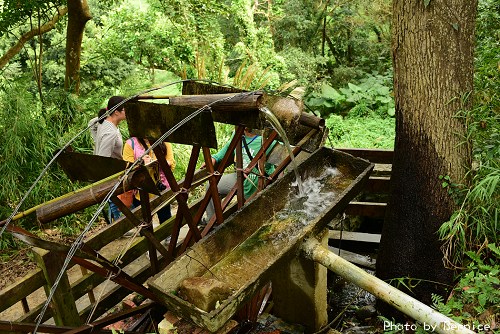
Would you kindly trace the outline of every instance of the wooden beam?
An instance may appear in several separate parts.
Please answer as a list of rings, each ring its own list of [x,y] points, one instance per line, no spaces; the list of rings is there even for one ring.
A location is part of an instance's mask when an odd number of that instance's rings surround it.
[[[373,163],[393,164],[392,163],[394,152],[393,150],[374,149],[356,148],[336,148],[336,149],[352,155],[358,157],[368,160]]]
[[[385,214],[387,203],[365,202],[350,202],[347,207],[345,211],[346,214],[356,216],[364,216],[376,218],[384,218]]]
[[[0,304],[0,312],[2,312],[23,299],[41,287],[45,284],[45,280],[41,269],[36,269],[17,281],[13,284],[7,287],[0,291],[0,300],[2,301]]]
[[[388,176],[370,176],[370,177],[367,182],[364,190],[371,193],[381,193],[385,194],[389,193],[390,189],[390,177]]]
[[[346,231],[334,230],[330,230],[329,233],[329,239],[341,240],[354,241],[364,242],[379,243],[380,241],[381,236],[380,234],[376,234],[356,232]]]
[[[60,326],[77,326],[81,325],[80,319],[73,294],[71,292],[71,288],[68,277],[65,273],[61,278],[51,300],[51,307],[55,323]],[[34,250],[35,260],[42,269],[47,283],[44,287],[47,295],[48,296],[55,283],[61,269],[63,265],[64,259],[59,253],[54,252],[50,252],[40,249],[35,248]]]

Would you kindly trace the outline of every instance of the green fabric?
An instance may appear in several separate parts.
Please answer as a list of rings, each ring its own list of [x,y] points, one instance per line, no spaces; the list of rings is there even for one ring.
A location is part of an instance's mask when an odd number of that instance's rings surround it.
[[[244,188],[244,194],[245,198],[249,198],[257,189],[259,172],[257,167],[255,167],[245,180],[243,184]],[[263,138],[258,135],[254,137],[244,136],[249,150],[252,157],[256,157],[255,156],[261,148],[263,143]],[[234,137],[234,131],[231,138],[217,153],[212,156],[218,164],[222,160],[228,149],[230,144]],[[240,145],[242,146],[243,168],[247,167],[251,161],[243,144],[242,140],[240,140]],[[275,166],[271,164],[266,162],[265,167],[265,171],[266,175],[270,175],[274,172]],[[268,155],[277,143],[277,141],[274,141],[266,151]]]

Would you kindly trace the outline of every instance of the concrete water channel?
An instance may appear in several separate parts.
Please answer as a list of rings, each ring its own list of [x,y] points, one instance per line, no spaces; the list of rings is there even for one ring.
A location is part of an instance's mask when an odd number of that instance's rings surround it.
[[[288,293],[282,296],[274,295],[274,300],[285,299],[282,304],[292,306],[302,305],[302,312],[305,316],[307,306],[323,314],[305,319],[284,319],[295,322],[304,323],[312,330],[323,324],[315,323],[314,318],[324,318],[326,312],[326,286],[322,286],[326,277],[318,277],[315,271],[308,273],[301,270],[290,270],[290,260],[295,257],[304,238],[321,232],[332,219],[340,212],[359,191],[374,165],[366,161],[335,150],[320,148],[299,166],[299,174],[303,176],[306,186],[309,179],[313,184],[303,197],[298,196],[296,187],[292,186],[295,181],[295,173],[289,173],[265,190],[204,239],[194,245],[159,274],[149,280],[148,285],[168,306],[186,318],[211,331],[215,331],[222,327],[251,296],[270,281],[275,281],[277,287],[287,280],[292,280],[286,285],[302,286],[295,295]],[[179,287],[182,281],[191,277],[204,277],[215,278],[225,283],[234,292],[225,300],[221,300],[219,308],[205,311],[178,296]],[[278,313],[287,313],[287,310],[277,310]],[[319,289],[325,289],[323,294],[317,291]]]

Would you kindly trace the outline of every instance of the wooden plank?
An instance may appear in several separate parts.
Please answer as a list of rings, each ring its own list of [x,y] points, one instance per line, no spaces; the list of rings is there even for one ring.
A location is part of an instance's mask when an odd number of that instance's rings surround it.
[[[133,292],[123,287],[118,285],[103,295],[98,302],[99,302],[95,311],[92,315],[92,319],[89,321],[93,321],[109,310],[111,308],[119,303],[128,295]],[[144,283],[147,279],[151,277],[152,273],[150,263],[148,263],[137,272],[131,276],[139,283]],[[90,305],[80,311],[80,319],[85,322],[86,322],[93,308],[93,305]]]
[[[376,262],[375,260],[370,258],[370,257],[351,252],[337,248],[333,247],[328,247],[329,250],[335,254],[352,263],[371,269],[375,270]]]
[[[373,169],[372,176],[390,176],[392,172],[392,164],[375,164],[374,171]]]
[[[345,214],[356,216],[363,216],[377,218],[384,218],[387,205],[387,203],[365,202],[350,202],[345,211]]]
[[[389,193],[390,189],[390,177],[388,176],[371,176],[368,180],[364,190],[371,193],[385,193],[383,194]]]
[[[87,245],[96,250],[100,249],[116,239],[117,237],[122,235],[133,227],[133,224],[129,221],[127,217],[123,216],[114,223],[108,226],[94,235],[86,241]],[[163,194],[150,200],[152,210],[154,213],[155,208],[167,201],[173,196],[173,191],[170,189],[162,193]],[[195,173],[193,185],[190,188],[191,192],[196,187],[206,181],[207,174],[205,170],[200,170]],[[163,239],[170,235],[173,227],[173,221],[170,220],[160,225],[162,227],[157,238]],[[142,217],[142,210],[141,207],[131,210],[138,218]],[[199,202],[197,202],[192,205],[192,210],[197,210],[198,208]],[[184,182],[183,180],[178,183],[181,188],[184,184]]]
[[[0,312],[2,312],[37,290],[45,284],[46,282],[41,269],[36,269],[16,282],[16,283],[9,286],[0,291],[0,299],[3,303],[0,303]]]
[[[0,334],[6,333],[10,334],[17,333],[25,333],[30,332],[30,333],[34,330],[35,324],[31,323],[9,322],[0,320]],[[72,327],[67,327],[41,324],[38,328],[37,332],[44,333],[64,333],[72,329]]]
[[[393,164],[392,163],[394,152],[393,150],[377,149],[353,148],[336,148],[336,149],[352,155],[358,157],[368,160],[373,163]]]
[[[381,236],[380,234],[376,234],[356,232],[346,231],[334,230],[330,230],[329,233],[329,239],[341,240],[354,241],[364,242],[379,243],[380,241]]]
[[[56,325],[63,326],[77,326],[81,325],[75,301],[72,294],[68,276],[65,272],[59,280],[57,288],[53,294],[51,302],[51,306]],[[63,265],[64,258],[58,253],[35,248],[34,250],[35,260],[42,269],[47,283],[44,287],[47,295],[48,296],[57,279]]]

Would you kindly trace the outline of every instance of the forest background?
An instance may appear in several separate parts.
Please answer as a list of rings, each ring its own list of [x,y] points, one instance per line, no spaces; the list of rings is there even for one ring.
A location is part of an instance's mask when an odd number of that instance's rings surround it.
[[[183,79],[205,79],[246,89],[262,89],[275,94],[302,94],[308,108],[325,119],[330,131],[327,147],[393,148],[395,132],[392,65],[391,60],[391,0],[324,1],[284,0],[268,1],[123,0],[106,1],[88,0],[92,19],[85,24],[78,87],[65,87],[65,61],[67,16],[61,16],[50,31],[28,40],[20,51],[0,68],[0,219],[7,218],[56,151],[83,129],[111,95],[134,95],[152,87],[157,87]],[[477,20],[474,107],[468,111],[468,139],[473,142],[474,164],[470,172],[473,182],[469,187],[460,188],[443,178],[443,184],[463,205],[441,228],[441,236],[445,239],[453,235],[455,254],[452,263],[461,269],[453,297],[445,300],[436,296],[435,305],[440,311],[460,321],[485,322],[482,318],[498,315],[500,302],[498,231],[500,200],[499,189],[500,179],[500,2],[495,0],[480,0]],[[0,56],[4,55],[24,34],[51,20],[57,6],[65,1],[27,1],[24,8],[6,7],[11,1],[0,1]],[[60,169],[54,166],[27,198],[21,211],[80,187],[71,183]],[[86,211],[67,219],[59,219],[57,228],[64,234],[75,235],[84,227],[91,212]],[[1,259],[7,261],[21,246],[5,232],[0,239]],[[180,145],[174,145],[177,163],[176,177],[181,178],[189,152]],[[92,153],[92,142],[88,132],[84,132],[72,145],[79,152]],[[44,233],[34,219],[23,219],[20,226],[37,233]],[[179,83],[165,87],[155,93],[176,94],[180,91]],[[219,143],[230,135],[231,128],[218,128]],[[126,125],[122,132],[127,137]]]

